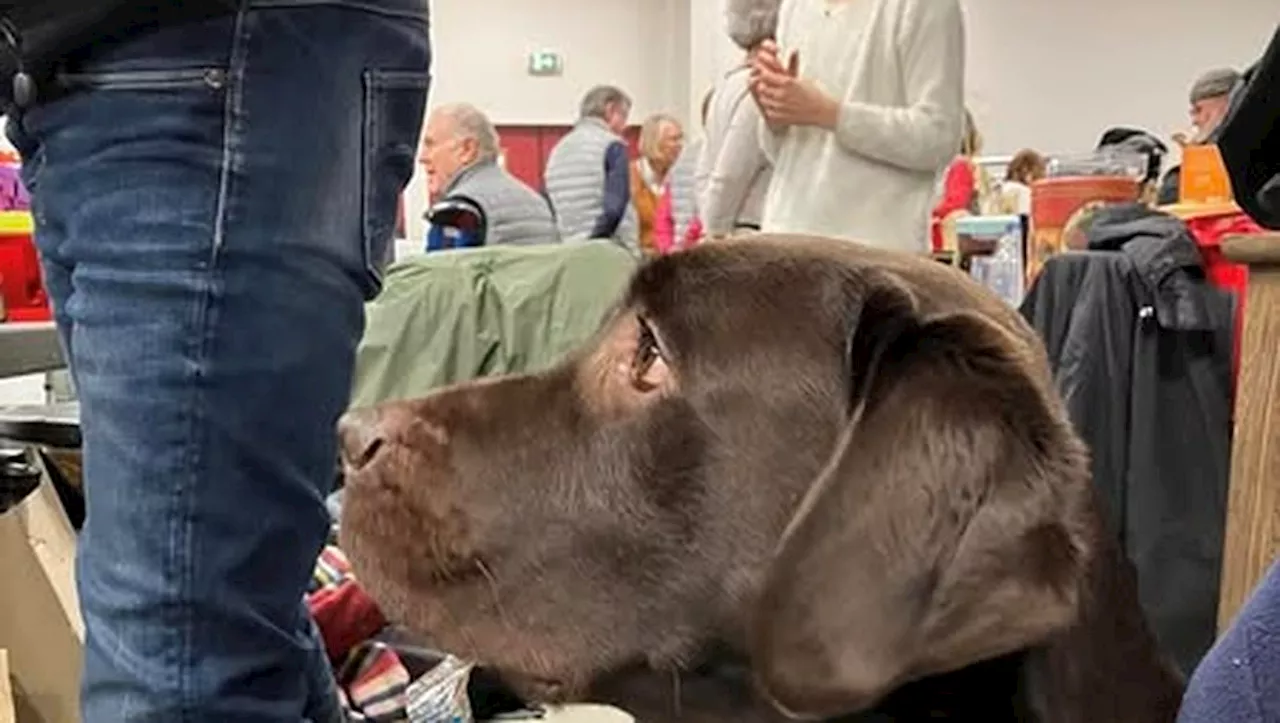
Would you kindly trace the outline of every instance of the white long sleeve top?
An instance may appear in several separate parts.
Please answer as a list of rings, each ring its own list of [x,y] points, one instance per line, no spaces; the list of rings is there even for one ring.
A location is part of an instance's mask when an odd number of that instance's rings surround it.
[[[798,52],[801,76],[811,80],[842,102],[835,132],[815,127],[789,127],[777,132],[760,123],[760,143],[775,167],[764,203],[763,230],[816,234],[860,241],[884,248],[915,252],[928,250],[928,220],[938,175],[959,150],[963,126],[965,38],[963,16],[957,0],[782,0],[777,36],[784,63],[789,52]]]

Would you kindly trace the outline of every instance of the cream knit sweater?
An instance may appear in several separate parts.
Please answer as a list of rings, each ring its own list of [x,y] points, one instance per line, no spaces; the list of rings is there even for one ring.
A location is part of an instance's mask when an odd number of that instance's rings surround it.
[[[766,196],[762,222],[763,230],[818,234],[861,241],[888,249],[921,252],[928,250],[928,221],[938,174],[959,150],[963,122],[965,49],[963,17],[957,0],[782,0],[777,39],[785,63],[787,54],[798,51],[801,76],[812,80],[843,103],[835,133],[817,127],[791,127],[776,133],[761,123],[761,144],[775,166]]]

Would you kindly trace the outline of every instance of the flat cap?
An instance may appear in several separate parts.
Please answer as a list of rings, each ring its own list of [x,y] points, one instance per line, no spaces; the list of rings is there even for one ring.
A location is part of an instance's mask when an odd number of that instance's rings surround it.
[[[1204,100],[1229,95],[1241,78],[1240,73],[1234,69],[1223,68],[1209,71],[1200,76],[1191,87],[1190,94],[1190,102],[1194,103]]]

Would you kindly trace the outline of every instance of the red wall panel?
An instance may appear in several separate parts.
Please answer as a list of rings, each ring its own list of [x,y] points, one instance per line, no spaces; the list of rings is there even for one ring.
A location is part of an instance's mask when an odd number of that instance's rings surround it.
[[[496,128],[506,160],[506,168],[510,173],[537,190],[542,190],[542,179],[547,160],[556,143],[572,129],[572,125],[503,125]],[[631,125],[626,132],[630,155],[634,159],[638,154],[639,127]]]
[[[629,154],[632,159],[639,158],[639,143],[640,127],[634,125],[627,128],[625,135],[628,145]]]
[[[500,144],[505,158],[505,165],[508,172],[536,190],[541,187],[544,158],[541,149],[541,131],[536,127],[514,126],[499,129]]]

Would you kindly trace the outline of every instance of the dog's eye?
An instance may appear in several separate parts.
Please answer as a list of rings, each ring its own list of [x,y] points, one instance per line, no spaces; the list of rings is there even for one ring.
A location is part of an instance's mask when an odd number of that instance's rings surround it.
[[[658,330],[642,316],[637,315],[634,320],[635,324],[634,348],[629,359],[619,359],[621,372],[625,375],[624,379],[634,391],[647,396],[652,393],[672,389],[673,378],[668,363],[670,355]]]
[[[637,344],[633,367],[638,374],[642,374],[658,359],[662,358],[662,352],[652,327],[643,317],[638,318]]]
[[[662,343],[649,322],[642,317],[637,317],[636,348],[630,364],[630,382],[638,390],[646,393],[659,388],[667,377],[667,357]]]

